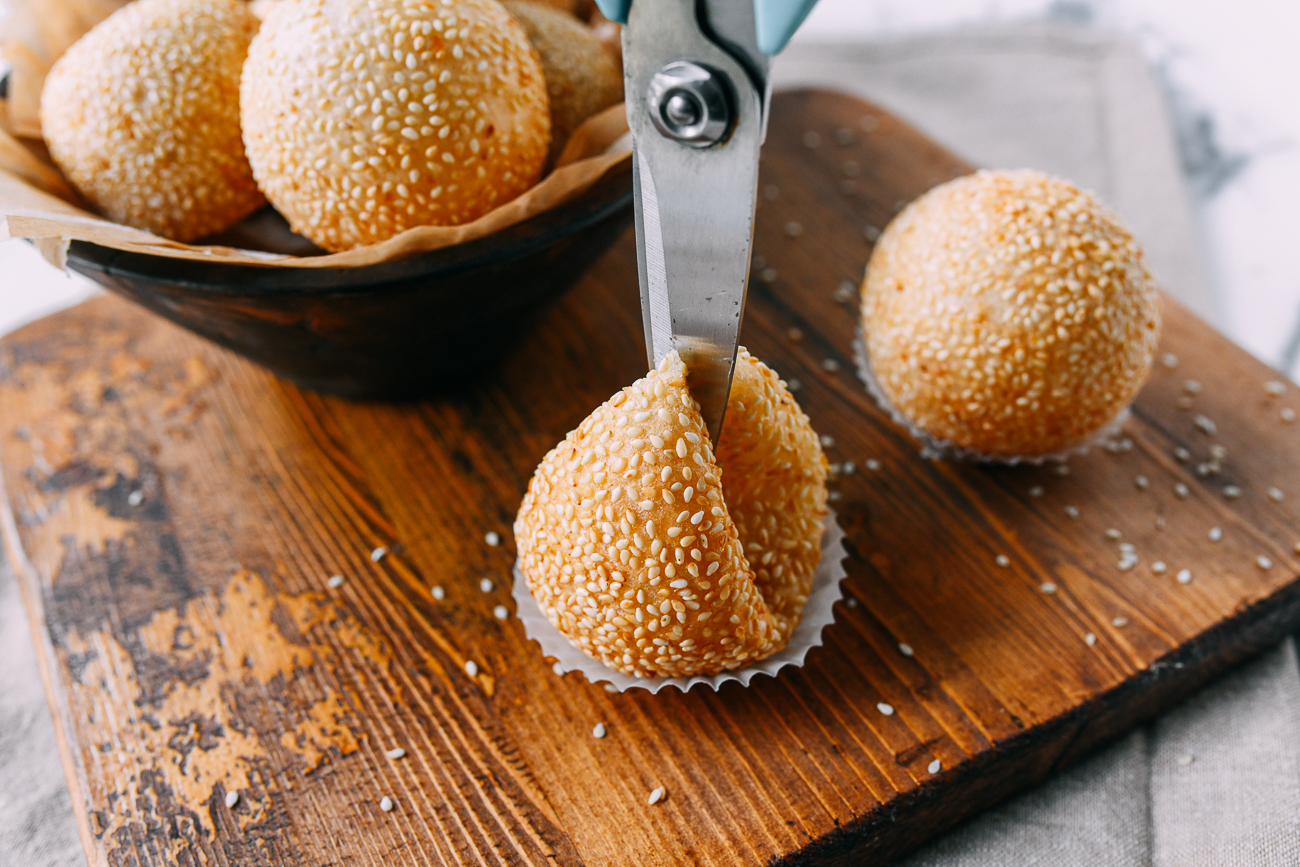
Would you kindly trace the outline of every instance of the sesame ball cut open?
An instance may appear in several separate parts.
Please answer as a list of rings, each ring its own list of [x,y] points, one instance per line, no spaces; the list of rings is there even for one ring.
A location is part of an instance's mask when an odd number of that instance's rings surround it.
[[[862,326],[868,378],[881,400],[939,448],[952,447],[980,457],[1008,460],[1049,456],[1079,445],[1120,416],[1148,378],[1160,331],[1160,298],[1139,244],[1116,216],[1091,195],[1064,181],[1036,171],[981,171],[934,188],[905,208],[880,237],[871,257],[862,289]]]
[[[739,668],[784,649],[800,619],[820,556],[828,464],[808,419],[777,375],[742,348],[739,352],[722,435],[715,457],[698,406],[687,389],[685,366],[674,351],[644,378],[619,392],[587,418],[541,461],[521,505],[514,527],[521,569],[542,612],[573,644],[614,670],[641,677],[706,675]]]

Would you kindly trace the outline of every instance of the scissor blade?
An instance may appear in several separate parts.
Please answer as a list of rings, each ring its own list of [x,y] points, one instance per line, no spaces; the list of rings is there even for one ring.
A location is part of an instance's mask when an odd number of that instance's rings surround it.
[[[725,413],[743,313],[750,261],[762,123],[763,96],[754,86],[746,69],[724,50],[700,36],[694,3],[689,0],[664,0],[640,5],[647,19],[638,20],[638,5],[633,3],[625,48],[629,119],[633,135],[637,246],[647,351],[652,367],[675,348],[687,366],[690,391],[699,404],[711,438],[716,444]],[[731,81],[735,124],[727,140],[706,150],[689,147],[658,134],[644,110],[634,104],[645,92],[651,76],[667,62],[687,58],[725,73]]]

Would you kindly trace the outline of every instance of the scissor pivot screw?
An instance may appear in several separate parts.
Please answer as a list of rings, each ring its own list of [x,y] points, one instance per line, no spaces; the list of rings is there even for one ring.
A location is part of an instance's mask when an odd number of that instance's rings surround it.
[[[662,135],[692,147],[703,148],[717,143],[725,137],[731,125],[731,112],[722,75],[699,64],[688,61],[676,61],[666,65],[653,76],[647,91],[647,103],[653,124]]]

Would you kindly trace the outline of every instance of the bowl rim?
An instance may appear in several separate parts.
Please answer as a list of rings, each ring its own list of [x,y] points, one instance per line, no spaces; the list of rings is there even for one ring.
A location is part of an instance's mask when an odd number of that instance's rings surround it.
[[[259,297],[283,295],[358,295],[407,290],[412,281],[424,282],[526,257],[606,219],[622,209],[630,208],[633,196],[630,159],[610,167],[589,189],[563,204],[481,238],[368,265],[327,267],[274,266],[249,263],[213,262],[116,249],[87,241],[72,240],[67,255],[68,267],[93,278],[95,274],[146,281],[160,287],[168,285],[190,292],[201,291],[217,295]]]

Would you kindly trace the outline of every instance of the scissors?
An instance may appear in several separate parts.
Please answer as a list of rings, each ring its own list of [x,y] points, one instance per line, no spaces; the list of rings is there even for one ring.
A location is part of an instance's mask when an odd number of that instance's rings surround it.
[[[779,52],[815,5],[815,0],[595,0],[606,18],[625,25],[622,34],[627,114],[633,140],[635,220],[640,290],[648,359],[651,369],[676,348],[688,370],[688,383],[715,446],[721,431],[735,362],[749,274],[760,147],[765,136],[770,94],[768,75],[771,56]]]

